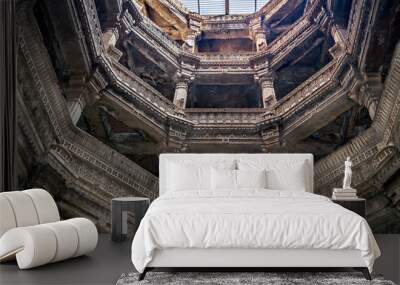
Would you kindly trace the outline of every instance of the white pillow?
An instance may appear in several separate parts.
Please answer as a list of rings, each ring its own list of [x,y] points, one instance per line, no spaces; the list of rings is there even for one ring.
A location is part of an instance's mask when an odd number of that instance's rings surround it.
[[[307,165],[306,161],[299,161],[281,160],[251,159],[245,160],[238,160],[238,166],[239,170],[256,171],[260,169],[266,169],[267,188],[273,190],[303,191],[306,191],[308,182],[307,169]]]
[[[267,188],[270,189],[277,190],[300,191],[306,191],[307,185],[306,171],[305,163],[304,162],[300,163],[295,163],[290,165],[290,167],[276,167],[267,169]]]
[[[190,166],[179,164],[174,163],[170,163],[168,171],[169,176],[167,182],[167,187],[168,191],[177,191],[200,190],[207,190],[211,189],[211,176],[210,178],[211,167],[200,166],[196,166],[192,165]]]
[[[237,187],[238,189],[243,188],[267,188],[267,173],[265,169],[261,170],[242,170],[238,169],[240,170],[236,170],[236,175]]]
[[[212,168],[211,173],[212,189],[215,190],[225,190],[229,191],[236,190],[236,170],[228,169],[222,169]]]

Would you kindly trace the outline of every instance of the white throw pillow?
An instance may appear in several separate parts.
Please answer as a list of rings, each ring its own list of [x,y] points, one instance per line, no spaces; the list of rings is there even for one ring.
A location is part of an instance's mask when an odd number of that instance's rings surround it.
[[[307,171],[307,165],[306,161],[295,161],[295,162],[288,160],[274,160],[254,159],[250,160],[238,160],[238,169],[243,170],[256,171],[262,169],[266,169],[267,188],[273,190],[303,191],[306,191],[307,187],[308,180]]]
[[[267,169],[267,185],[268,189],[277,190],[300,191],[306,191],[307,184],[306,177],[306,172],[305,163],[303,162],[301,163],[296,163],[292,164],[288,167],[276,167]]]
[[[181,164],[171,163],[170,162],[168,172],[169,176],[167,181],[167,185],[168,191],[177,191],[200,190],[207,190],[211,189],[211,176],[210,178],[211,167],[199,166],[195,166],[193,165],[189,166]]]
[[[245,188],[267,188],[267,173],[265,169],[261,170],[242,170],[238,169],[240,170],[236,170],[236,175],[237,187],[238,189]]]
[[[222,169],[212,168],[211,173],[212,189],[215,191],[225,190],[230,191],[236,190],[236,170],[228,169]]]

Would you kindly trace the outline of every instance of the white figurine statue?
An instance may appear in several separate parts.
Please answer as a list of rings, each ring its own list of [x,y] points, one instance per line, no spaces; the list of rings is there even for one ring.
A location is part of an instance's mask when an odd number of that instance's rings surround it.
[[[343,183],[343,189],[351,189],[352,170],[351,167],[352,167],[352,163],[349,156],[348,158],[347,156],[347,160],[345,162],[345,167]]]

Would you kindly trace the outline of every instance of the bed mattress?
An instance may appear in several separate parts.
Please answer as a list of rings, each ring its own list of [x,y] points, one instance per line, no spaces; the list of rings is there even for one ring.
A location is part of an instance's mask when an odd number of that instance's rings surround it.
[[[193,191],[185,191],[181,193],[171,192],[163,195],[155,200],[142,220],[134,238],[132,246],[132,261],[137,271],[142,272],[153,258],[156,250],[171,249],[175,248],[184,249],[308,249],[359,250],[367,267],[372,271],[374,260],[381,254],[366,220],[360,216],[332,202],[326,197],[306,192],[257,189],[249,189],[237,191],[214,193],[210,194]]]

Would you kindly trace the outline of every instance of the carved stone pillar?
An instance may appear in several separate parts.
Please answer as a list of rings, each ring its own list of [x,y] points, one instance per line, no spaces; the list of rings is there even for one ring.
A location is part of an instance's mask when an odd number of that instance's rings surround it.
[[[196,50],[196,34],[194,33],[190,33],[186,35],[185,42],[185,49],[190,52],[194,53]]]
[[[83,111],[87,103],[88,89],[86,85],[85,80],[83,76],[72,76],[69,82],[69,86],[66,90],[67,104],[68,109],[71,116],[72,121],[76,126],[76,124],[80,118]]]
[[[381,94],[383,90],[383,86],[381,82],[381,78],[379,74],[368,74],[364,82],[360,83],[359,88],[350,94],[350,98],[360,105],[368,109],[369,114],[372,120],[374,119],[379,102]]]
[[[181,79],[183,80],[179,80],[176,84],[176,86],[173,103],[178,107],[182,109],[184,109],[186,106],[187,97],[188,93],[188,84],[187,80]]]
[[[114,58],[118,62],[123,53],[114,46],[117,42],[119,38],[119,34],[117,28],[108,28],[102,35],[102,40],[105,48],[110,56]]]
[[[331,54],[334,59],[338,58],[343,55],[346,51],[345,36],[344,38],[343,31],[339,29],[336,25],[333,25],[331,28],[331,35],[335,42],[335,44],[329,49],[329,53]]]
[[[250,22],[249,27],[252,38],[256,46],[256,51],[259,51],[263,49],[267,46],[266,37],[266,33],[264,29],[263,28],[263,21],[261,17],[257,17],[250,20]]]
[[[257,52],[263,50],[267,45],[266,38],[266,34],[264,30],[260,29],[258,29],[255,33],[255,40],[256,48]]]
[[[115,28],[108,28],[102,35],[102,41],[107,51],[110,46],[115,46],[116,43],[119,37],[118,30]]]
[[[123,0],[107,1],[109,0],[97,0],[96,3],[98,15],[101,25],[103,32],[102,36],[102,40],[107,51],[110,46],[114,46],[118,39],[118,32],[117,28],[119,24],[121,18],[121,14],[123,10]]]
[[[273,82],[273,77],[265,77],[260,79],[260,84],[262,95],[263,107],[265,108],[269,108],[275,104],[276,103],[276,99],[274,87]]]
[[[70,98],[72,99],[68,99],[67,102],[68,109],[70,113],[72,121],[73,121],[74,125],[76,125],[81,116],[82,113],[85,106],[85,102],[83,98]]]

